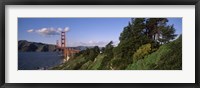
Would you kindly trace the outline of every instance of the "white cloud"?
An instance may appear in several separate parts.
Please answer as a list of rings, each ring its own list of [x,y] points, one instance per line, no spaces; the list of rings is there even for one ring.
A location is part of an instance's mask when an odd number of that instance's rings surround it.
[[[26,31],[29,32],[29,33],[34,31],[34,29],[31,29]]]
[[[51,28],[47,28],[35,29],[31,29],[26,31],[30,33],[31,32],[39,33],[38,34],[46,36],[51,35],[60,35],[61,30],[62,31],[66,31],[65,32],[69,31],[69,27],[66,27],[62,29],[63,28],[57,28],[57,29],[52,27]]]
[[[69,27],[66,27],[62,30],[66,32],[69,31]]]
[[[87,42],[76,42],[68,41],[68,43],[67,43],[70,47],[83,46],[95,46],[104,47],[111,41],[93,41],[91,40]],[[115,46],[117,46],[119,42],[120,41],[114,41],[113,44]]]
[[[36,30],[36,33],[43,35],[59,35],[61,33],[59,31],[53,28],[44,28]]]
[[[108,42],[109,41],[93,41],[91,40],[87,42],[80,42],[80,45],[87,46],[98,46],[102,47],[106,45]]]
[[[58,28],[58,31],[62,31],[62,28]]]

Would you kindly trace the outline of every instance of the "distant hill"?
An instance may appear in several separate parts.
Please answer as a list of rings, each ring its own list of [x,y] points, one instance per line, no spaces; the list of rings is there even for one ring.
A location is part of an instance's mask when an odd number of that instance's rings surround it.
[[[34,42],[30,42],[25,40],[22,40],[18,41],[18,51],[21,52],[52,52],[56,51],[56,46],[55,45],[40,43]]]
[[[55,52],[56,50],[56,45],[50,44],[41,43],[37,42],[32,42],[25,40],[19,40],[18,43],[18,51],[21,52]],[[67,48],[72,48],[78,50],[84,50],[88,48],[93,48],[93,46],[78,46],[76,47],[69,47]]]
[[[93,48],[95,46],[78,46],[76,47],[69,47],[67,48],[72,48],[78,50],[86,50],[88,48]],[[101,48],[100,46],[99,48]]]

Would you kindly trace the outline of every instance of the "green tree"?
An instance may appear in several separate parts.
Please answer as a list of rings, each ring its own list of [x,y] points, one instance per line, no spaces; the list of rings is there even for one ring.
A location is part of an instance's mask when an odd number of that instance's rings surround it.
[[[113,45],[113,41],[111,41],[106,45],[104,54],[105,56],[102,61],[101,65],[99,69],[104,69],[102,70],[109,69],[110,69],[110,62],[113,57],[113,50],[114,46]]]
[[[89,55],[88,55],[85,57],[92,61],[94,61],[94,60],[98,55],[100,52],[100,50],[98,46],[94,46],[96,47],[89,49]]]
[[[142,45],[147,43],[148,42],[148,38],[145,34],[145,19],[143,18],[134,18],[136,19],[131,19],[131,22],[129,22],[128,26],[124,28],[123,32],[121,33],[119,38],[120,42],[116,48],[114,48],[114,58],[111,63],[112,63],[113,68],[118,69],[124,69],[127,65],[132,63],[132,56],[135,51]]]
[[[167,18],[148,18],[150,19],[146,19],[146,30],[145,34],[151,39],[155,41],[157,40],[160,35],[160,29],[165,26],[168,21]]]
[[[161,33],[161,35],[163,36],[159,37],[158,41],[159,39],[159,43],[160,42],[163,44],[167,43],[171,40],[176,39],[174,38],[178,35],[175,34],[175,29],[173,25],[169,25],[167,26],[162,28]]]

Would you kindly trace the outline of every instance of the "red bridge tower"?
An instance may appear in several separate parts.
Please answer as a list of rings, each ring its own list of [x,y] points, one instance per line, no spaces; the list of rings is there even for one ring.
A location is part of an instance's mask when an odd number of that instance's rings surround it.
[[[65,32],[63,30],[61,33],[61,49],[63,53],[64,57],[68,56],[67,55],[66,46],[66,39]]]

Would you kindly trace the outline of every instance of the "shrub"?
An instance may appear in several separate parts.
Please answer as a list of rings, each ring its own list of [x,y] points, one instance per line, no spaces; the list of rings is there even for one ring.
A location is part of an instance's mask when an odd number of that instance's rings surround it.
[[[149,54],[151,51],[151,44],[148,43],[148,44],[143,45],[134,53],[133,57],[133,61],[136,61],[144,58],[144,56]]]

